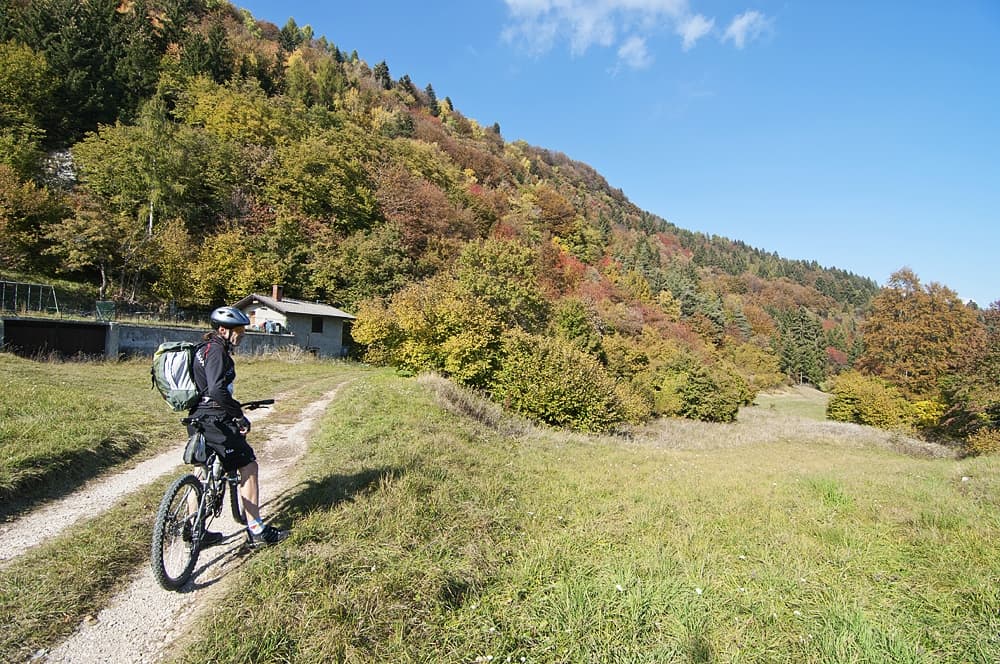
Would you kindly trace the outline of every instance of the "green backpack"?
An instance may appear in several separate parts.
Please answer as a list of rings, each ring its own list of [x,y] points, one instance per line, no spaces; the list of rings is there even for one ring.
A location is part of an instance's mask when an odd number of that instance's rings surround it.
[[[159,392],[168,405],[175,411],[190,410],[199,402],[201,395],[193,378],[193,365],[195,354],[205,344],[182,341],[166,342],[159,345],[153,356],[151,371],[152,384]]]

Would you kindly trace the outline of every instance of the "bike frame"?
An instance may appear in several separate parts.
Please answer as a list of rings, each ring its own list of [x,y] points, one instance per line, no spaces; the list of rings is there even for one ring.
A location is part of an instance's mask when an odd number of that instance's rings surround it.
[[[190,472],[176,479],[164,495],[154,523],[151,551],[153,574],[162,587],[168,590],[178,590],[190,579],[202,545],[203,536],[211,522],[222,513],[226,484],[230,484],[230,503],[234,520],[245,526],[246,518],[242,508],[240,490],[241,479],[239,471],[224,472],[219,454],[214,448],[208,447],[205,461]],[[183,418],[183,423],[204,434],[203,416]],[[242,403],[242,409],[251,410],[274,403],[273,399]]]

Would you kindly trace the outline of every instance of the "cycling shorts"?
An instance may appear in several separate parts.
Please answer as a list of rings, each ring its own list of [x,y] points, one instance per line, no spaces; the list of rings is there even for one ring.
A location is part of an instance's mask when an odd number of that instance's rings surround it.
[[[254,451],[231,418],[224,415],[216,417],[207,417],[203,422],[206,444],[216,451],[220,456],[223,467],[228,473],[243,467],[256,460]],[[189,433],[193,433],[194,429],[189,426]]]

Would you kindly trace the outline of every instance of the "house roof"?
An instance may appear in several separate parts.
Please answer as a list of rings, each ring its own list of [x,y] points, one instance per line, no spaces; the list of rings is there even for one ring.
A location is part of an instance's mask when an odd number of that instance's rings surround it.
[[[254,293],[236,302],[233,306],[241,309],[249,305],[259,303],[283,314],[299,314],[313,316],[321,316],[351,320],[357,317],[332,306],[320,303],[302,301],[289,298],[278,300],[266,295]]]

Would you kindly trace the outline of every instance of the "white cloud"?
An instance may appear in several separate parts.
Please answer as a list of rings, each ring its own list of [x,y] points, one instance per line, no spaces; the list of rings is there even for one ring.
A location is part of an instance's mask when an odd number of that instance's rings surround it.
[[[637,36],[631,36],[622,44],[618,50],[618,57],[621,62],[634,69],[641,69],[646,68],[652,64],[653,58],[649,53],[647,48],[645,39]]]
[[[538,53],[551,49],[559,39],[566,39],[573,55],[582,55],[592,46],[611,47],[619,41],[619,34],[641,30],[645,35],[665,25],[671,25],[687,16],[688,0],[505,0],[512,22],[503,31],[504,38],[511,42],[520,40],[532,51]],[[619,49],[629,46],[633,36],[619,43]]]
[[[771,21],[763,15],[757,11],[749,10],[735,17],[726,30],[723,36],[723,41],[732,41],[737,49],[742,49],[748,40],[756,39],[771,28]]]
[[[682,47],[684,51],[690,50],[700,38],[709,33],[714,26],[714,19],[707,19],[699,13],[698,15],[690,16],[679,22],[676,28],[676,33],[682,37]]]
[[[653,59],[649,41],[659,33],[668,32],[679,36],[683,50],[689,51],[704,37],[715,30],[715,20],[692,11],[688,0],[505,0],[510,20],[501,33],[506,41],[519,44],[533,54],[544,54],[561,42],[566,43],[574,56],[582,55],[591,47],[616,48],[620,62],[633,67],[648,67]],[[720,40],[731,41],[739,49],[769,29],[772,22],[759,12],[749,10],[733,19]]]

